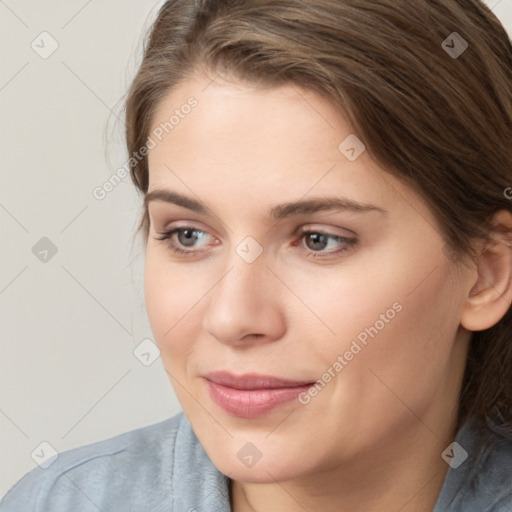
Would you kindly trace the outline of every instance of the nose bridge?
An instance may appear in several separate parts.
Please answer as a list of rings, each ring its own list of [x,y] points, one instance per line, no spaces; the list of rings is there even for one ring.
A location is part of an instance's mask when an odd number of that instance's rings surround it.
[[[225,270],[222,277],[211,292],[204,318],[204,328],[221,342],[233,342],[249,334],[269,335],[273,329],[280,329],[280,314],[277,310],[276,295],[271,290],[274,285],[272,275],[267,268],[267,260],[262,248],[256,252],[257,248],[252,240],[243,240],[226,259]]]
[[[226,272],[223,278],[218,284],[214,294],[217,300],[235,301],[241,305],[247,301],[256,303],[259,299],[261,294],[269,284],[269,272],[266,266],[266,259],[263,254],[263,247],[258,251],[253,242],[244,240],[234,248],[226,263]]]

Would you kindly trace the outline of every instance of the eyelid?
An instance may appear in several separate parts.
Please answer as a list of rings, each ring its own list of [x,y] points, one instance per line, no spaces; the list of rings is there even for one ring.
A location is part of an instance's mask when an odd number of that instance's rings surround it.
[[[191,220],[182,220],[178,221],[172,221],[165,223],[161,229],[157,229],[159,224],[154,225],[155,232],[160,232],[160,233],[178,229],[191,229],[204,232],[214,238],[218,238],[215,235],[211,234],[211,229],[207,227],[201,223],[197,221]]]
[[[297,231],[298,234],[301,234],[305,232],[313,232],[311,231],[322,233],[329,236],[345,238],[356,238],[359,236],[354,232],[346,228],[342,228],[333,226],[327,226],[319,224],[304,224],[306,225],[301,225]],[[340,233],[335,230],[341,230],[345,233]]]
[[[328,236],[346,238],[356,238],[359,236],[354,232],[346,228],[334,227],[311,223],[313,224],[303,224],[293,233],[294,237],[304,233],[312,232],[312,231],[324,234]],[[204,232],[205,233],[218,241],[218,237],[210,233],[209,228],[204,227],[201,222],[186,220],[181,220],[179,221],[174,221],[166,223],[162,229],[157,230],[155,225],[155,231],[160,234],[179,229],[191,229]],[[346,233],[340,233],[334,230],[341,230]],[[199,227],[195,224],[201,224]]]
[[[360,244],[357,236],[346,236],[334,233],[330,229],[316,228],[303,225],[292,235],[297,239],[292,242],[291,246],[303,253],[305,257],[315,260],[319,262],[325,260],[326,262],[342,258],[352,253],[353,249]],[[185,230],[195,231],[199,231],[211,237],[207,230],[200,229],[190,223],[181,226],[174,224],[170,225],[162,232],[158,232],[162,238],[154,237],[158,241],[167,241],[168,248],[176,257],[191,258],[202,254],[206,257],[210,256],[210,251],[203,251],[197,247],[187,248],[179,243],[175,243],[172,239],[177,232]],[[342,246],[339,249],[327,251],[314,251],[303,246],[303,237],[309,234],[318,234],[334,240]],[[220,241],[214,236],[214,245],[218,245]]]
[[[153,227],[155,231],[168,231],[175,228],[188,227],[204,231],[210,234],[214,231],[220,235],[218,236],[211,234],[217,238],[232,230],[224,223],[222,219],[216,216],[206,220],[207,224],[200,220],[204,215],[197,213],[191,212],[179,206],[175,206],[178,211],[169,210],[169,204],[158,201],[151,201],[148,206],[148,215],[150,223],[150,228]],[[150,204],[154,206],[153,213],[149,209]],[[211,224],[215,224],[215,228],[212,228]]]

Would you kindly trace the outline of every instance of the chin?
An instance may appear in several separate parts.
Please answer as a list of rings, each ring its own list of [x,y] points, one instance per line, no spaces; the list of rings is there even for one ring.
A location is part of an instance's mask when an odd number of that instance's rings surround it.
[[[279,467],[272,461],[263,462],[261,459],[256,465],[251,468],[241,468],[239,463],[233,470],[233,463],[227,463],[221,466],[217,466],[219,470],[230,478],[241,483],[275,484],[275,481],[282,482],[300,477],[300,475],[297,471],[293,471],[291,468]]]
[[[292,453],[287,454],[283,454],[283,448],[274,450],[269,447],[262,447],[259,459],[244,461],[246,454],[250,453],[253,448],[249,448],[250,445],[244,442],[237,442],[235,447],[229,449],[218,453],[211,453],[210,458],[215,466],[223,473],[233,479],[243,483],[272,483],[290,480],[301,476],[307,469],[304,465],[304,457],[298,454],[294,457]],[[226,452],[233,450],[233,456],[226,457]]]

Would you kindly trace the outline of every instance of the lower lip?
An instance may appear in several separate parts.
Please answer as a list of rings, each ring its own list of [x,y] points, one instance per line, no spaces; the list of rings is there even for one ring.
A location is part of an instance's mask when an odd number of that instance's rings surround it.
[[[253,418],[264,415],[280,405],[296,398],[302,393],[307,391],[313,384],[309,384],[295,387],[249,390],[241,390],[208,381],[210,395],[213,401],[229,414],[239,417],[246,418]]]

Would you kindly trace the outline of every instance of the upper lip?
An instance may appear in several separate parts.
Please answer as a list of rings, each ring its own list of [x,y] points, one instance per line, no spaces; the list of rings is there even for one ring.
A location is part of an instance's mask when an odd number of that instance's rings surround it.
[[[248,373],[241,375],[234,375],[225,371],[217,371],[203,375],[206,379],[212,382],[236,389],[248,390],[255,389],[270,389],[303,386],[314,382],[307,380],[294,380],[284,379],[272,376],[253,373]]]

